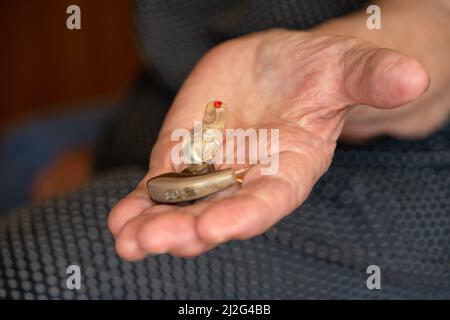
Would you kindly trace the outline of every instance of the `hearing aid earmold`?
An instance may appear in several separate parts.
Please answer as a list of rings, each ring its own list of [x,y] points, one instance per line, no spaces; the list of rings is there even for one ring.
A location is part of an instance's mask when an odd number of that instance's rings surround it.
[[[222,145],[222,135],[228,120],[228,107],[221,101],[215,100],[210,102],[205,106],[203,117],[201,124],[201,130],[197,130],[194,127],[191,131],[191,139],[186,139],[183,143],[182,149],[186,160],[187,160],[191,163],[197,164],[206,163],[210,164],[214,162],[217,151]]]

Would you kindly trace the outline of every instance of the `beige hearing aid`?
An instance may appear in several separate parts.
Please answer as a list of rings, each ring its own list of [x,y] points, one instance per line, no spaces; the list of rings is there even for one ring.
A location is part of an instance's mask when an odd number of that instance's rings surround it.
[[[191,165],[185,169],[180,173],[170,172],[154,177],[147,181],[147,188],[150,196],[155,202],[170,203],[178,203],[196,200],[210,195],[225,189],[234,184],[242,181],[234,170],[230,168],[216,171],[213,163],[213,159],[222,142],[218,140],[217,135],[214,135],[214,130],[224,130],[227,121],[228,111],[227,107],[220,101],[210,101],[206,106],[202,123],[201,139],[195,139],[193,130],[191,135],[193,143],[190,141],[183,146],[183,150],[189,152],[191,161],[198,164]]]
[[[151,179],[147,182],[147,187],[151,198],[155,201],[165,203],[176,203],[196,200],[225,189],[237,182],[236,175],[232,168],[211,172],[195,174],[185,172],[179,173],[167,173]]]

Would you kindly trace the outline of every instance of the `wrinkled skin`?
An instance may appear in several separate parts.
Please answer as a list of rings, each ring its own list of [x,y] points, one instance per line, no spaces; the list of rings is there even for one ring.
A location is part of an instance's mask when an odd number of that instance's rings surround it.
[[[116,251],[126,260],[137,260],[148,254],[170,253],[174,255],[188,257],[198,255],[224,242],[234,239],[246,239],[259,235],[303,203],[319,178],[325,173],[331,162],[336,144],[348,112],[355,105],[369,105],[374,108],[389,109],[404,105],[422,95],[428,87],[429,79],[424,67],[417,61],[393,50],[381,49],[366,41],[348,37],[319,35],[307,32],[272,30],[246,36],[223,43],[209,52],[198,64],[186,80],[173,103],[151,155],[149,172],[133,192],[115,206],[109,217],[109,227],[116,240]],[[170,153],[174,143],[170,141],[171,131],[177,128],[192,128],[194,120],[200,120],[206,103],[211,99],[225,100],[230,110],[229,128],[278,128],[280,132],[279,170],[276,175],[262,176],[257,165],[246,173],[241,188],[234,187],[189,206],[162,205],[151,202],[144,184],[148,179],[159,174],[181,169],[171,165]]]

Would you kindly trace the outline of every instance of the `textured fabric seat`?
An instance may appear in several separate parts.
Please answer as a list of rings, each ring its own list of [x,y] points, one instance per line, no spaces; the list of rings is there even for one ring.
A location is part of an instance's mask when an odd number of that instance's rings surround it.
[[[331,169],[320,181],[305,204],[263,235],[251,240],[231,242],[195,259],[183,259],[165,255],[149,257],[137,263],[123,262],[114,252],[113,239],[106,227],[107,214],[114,203],[133,188],[145,172],[138,169],[123,169],[100,177],[80,191],[55,200],[18,209],[0,222],[0,298],[51,298],[74,299],[91,298],[112,299],[257,298],[443,298],[450,299],[450,125],[424,141],[410,142],[382,139],[364,147],[354,148],[340,146]],[[79,291],[66,289],[66,268],[73,263],[81,267],[82,287]],[[368,290],[366,286],[366,268],[374,263],[381,268],[381,290]]]

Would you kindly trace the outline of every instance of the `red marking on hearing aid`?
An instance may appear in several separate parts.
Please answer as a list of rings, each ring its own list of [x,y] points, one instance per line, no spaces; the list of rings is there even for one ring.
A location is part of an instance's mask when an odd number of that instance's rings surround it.
[[[215,108],[220,108],[222,104],[222,102],[217,100],[213,102],[213,104]]]

